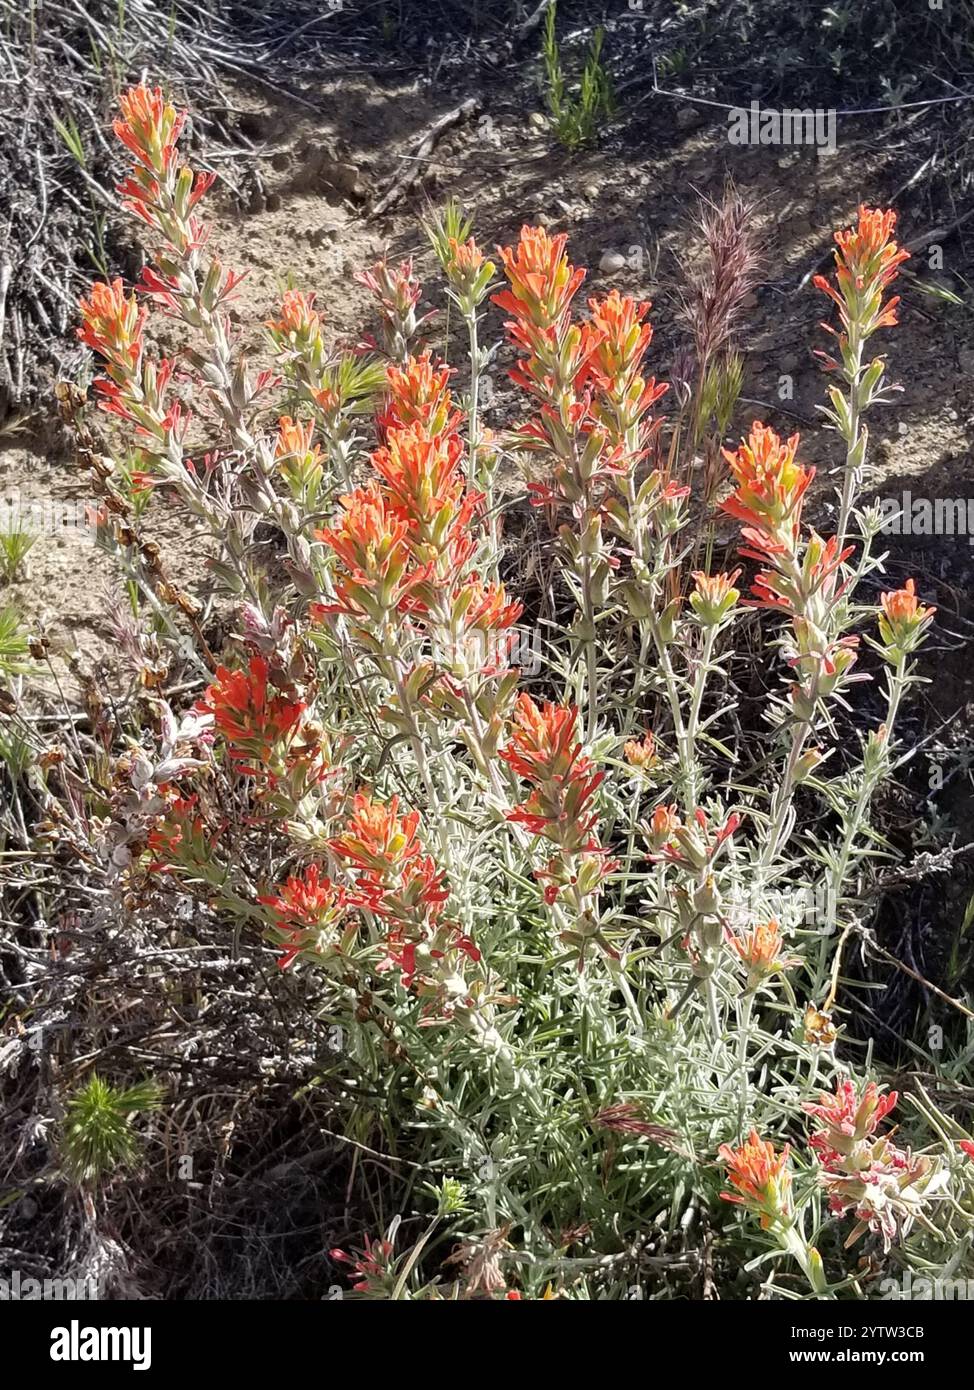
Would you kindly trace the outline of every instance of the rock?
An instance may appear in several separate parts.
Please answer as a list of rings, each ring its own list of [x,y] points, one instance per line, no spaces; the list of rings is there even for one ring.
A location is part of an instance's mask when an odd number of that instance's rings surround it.
[[[613,250],[608,250],[603,253],[599,263],[599,271],[605,274],[616,274],[623,270],[627,264],[624,256],[618,252]]]
[[[360,181],[358,168],[354,165],[349,163],[338,163],[324,173],[324,177],[336,190],[345,196],[354,197],[363,195],[364,191]]]
[[[947,419],[952,422],[956,422],[959,417],[958,412],[952,408],[947,408],[945,412]]]
[[[592,184],[588,184],[583,191],[585,197],[590,201],[596,201],[600,195],[600,189],[598,185]]]
[[[901,437],[909,435],[910,430],[909,425],[904,421],[900,421],[898,424],[898,433]]]
[[[337,239],[337,232],[331,228],[326,228],[318,227],[310,229],[307,235],[307,239],[312,247],[317,248],[327,243],[334,243]]]
[[[675,115],[677,129],[683,132],[690,132],[697,129],[704,123],[704,117],[696,106],[686,105],[678,108]]]
[[[548,119],[542,112],[532,112],[529,117],[529,123],[535,130],[546,130],[548,126]]]

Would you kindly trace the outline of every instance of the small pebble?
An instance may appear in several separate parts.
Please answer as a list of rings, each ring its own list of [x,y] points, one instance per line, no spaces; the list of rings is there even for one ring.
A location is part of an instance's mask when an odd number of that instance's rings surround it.
[[[624,269],[626,264],[625,257],[616,251],[608,250],[603,253],[599,263],[599,271],[605,274],[615,274]]]

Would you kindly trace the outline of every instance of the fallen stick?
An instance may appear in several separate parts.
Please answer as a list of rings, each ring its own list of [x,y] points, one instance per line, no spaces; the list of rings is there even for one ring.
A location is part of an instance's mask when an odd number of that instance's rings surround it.
[[[479,98],[471,97],[440,117],[425,131],[412,154],[401,159],[401,167],[393,177],[386,191],[372,209],[370,216],[375,217],[381,215],[400,200],[420,178],[422,172],[421,163],[430,156],[437,142],[444,132],[473,115],[480,109]]]

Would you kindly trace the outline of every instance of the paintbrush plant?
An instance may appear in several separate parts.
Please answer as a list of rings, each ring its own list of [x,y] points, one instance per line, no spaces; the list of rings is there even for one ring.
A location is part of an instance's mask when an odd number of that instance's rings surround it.
[[[614,290],[579,303],[585,272],[570,261],[566,236],[528,225],[490,261],[456,206],[431,221],[428,233],[468,339],[461,371],[440,360],[414,264],[381,261],[360,275],[379,312],[379,334],[353,351],[336,343],[312,291],[289,290],[267,330],[278,370],[249,371],[226,310],[242,278],[213,252],[201,208],[214,176],[187,167],[177,145],[183,119],[157,90],[127,91],[115,131],[135,161],[120,196],[143,224],[149,259],[139,284],[97,283],[80,303],[81,337],[98,359],[93,398],[126,439],[118,468],[77,392],[60,390],[146,632],[128,653],[149,652],[132,727],[113,733],[96,721],[98,760],[80,740],[66,749],[71,778],[36,754],[43,820],[109,889],[118,915],[189,901],[224,925],[228,947],[322,980],[341,1044],[326,1063],[363,1154],[395,1152],[429,1180],[408,1199],[440,1224],[436,1241],[396,1233],[333,1255],[360,1297],[613,1297],[697,1290],[697,1265],[667,1273],[667,1250],[684,1252],[689,1211],[709,1207],[717,1278],[740,1295],[758,1287],[739,1267],[778,1261],[763,1281],[791,1296],[870,1297],[869,1280],[844,1261],[836,1229],[907,1262],[917,1231],[944,1262],[971,1212],[951,1200],[943,1142],[924,1100],[907,1149],[876,1133],[889,1108],[861,1056],[843,1048],[837,950],[867,911],[857,886],[878,844],[870,807],[897,759],[897,715],[919,672],[934,613],[909,582],[864,599],[872,525],[859,506],[867,410],[885,389],[883,359],[865,360],[865,343],[896,320],[884,293],[902,259],[891,213],[861,209],[858,228],[840,235],[836,280],[822,283],[841,315],[829,412],[848,449],[835,535],[810,525],[813,474],[799,439],[757,422],[736,446],[726,441],[740,379],[727,337],[753,266],[741,200],[712,213],[714,243],[729,225],[748,264],[715,283],[697,333],[700,371],[675,406],[694,445],[716,429],[720,487],[699,489],[652,367],[651,304]],[[159,492],[181,507],[209,542],[212,581],[230,616],[222,646],[200,627],[198,606],[168,579],[147,536]],[[529,682],[516,667],[520,641],[540,619],[538,593],[518,588],[498,520],[503,505],[510,536],[533,505],[553,536],[544,668]],[[487,430],[480,329],[500,309],[521,419]],[[759,662],[770,676],[763,723],[736,708],[739,677]],[[887,673],[882,716],[868,728],[854,690],[878,668]],[[737,526],[739,554],[711,564],[717,518]],[[499,494],[497,459],[524,466],[522,497]],[[151,346],[156,313],[181,345],[167,358]],[[795,1140],[807,1113],[823,1125],[808,1149]],[[137,511],[126,483],[135,469],[150,497]],[[739,1218],[720,1199],[722,1162]],[[162,694],[161,662],[185,691]],[[645,1262],[643,1236],[652,1227],[658,1255]],[[692,536],[710,533],[704,565]]]

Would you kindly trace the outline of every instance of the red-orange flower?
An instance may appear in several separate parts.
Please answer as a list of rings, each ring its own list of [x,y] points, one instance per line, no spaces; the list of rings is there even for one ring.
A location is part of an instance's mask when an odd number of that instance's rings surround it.
[[[367,793],[358,793],[354,800],[353,811],[342,834],[330,841],[330,849],[359,872],[348,902],[369,911],[386,925],[386,957],[378,969],[399,968],[405,987],[416,986],[420,995],[434,1001],[448,1017],[457,1004],[455,983],[463,969],[462,960],[477,962],[481,956],[472,940],[442,914],[449,897],[444,874],[429,855],[424,854],[418,837],[419,815],[415,810],[400,816],[397,796],[386,803],[376,801]],[[453,974],[453,983],[437,975],[438,963],[448,965],[447,976]]]
[[[455,432],[462,418],[461,413],[453,410],[449,381],[454,370],[444,363],[433,366],[431,351],[426,350],[420,357],[410,356],[402,367],[391,362],[387,369],[387,380],[391,399],[387,410],[380,418],[380,426],[386,432],[419,425],[428,437]]]
[[[386,1238],[373,1240],[365,1234],[364,1249],[350,1254],[338,1248],[329,1251],[329,1257],[336,1262],[349,1265],[354,1279],[352,1287],[355,1292],[380,1294],[392,1292],[395,1286],[394,1269],[394,1243]]]
[[[677,806],[675,802],[668,805],[661,805],[655,808],[651,816],[647,834],[647,841],[652,851],[659,852],[672,838],[677,829],[681,828],[682,822],[677,812]]]
[[[408,521],[410,541],[417,559],[420,563],[438,563],[444,574],[455,575],[469,562],[477,544],[467,528],[483,497],[478,493],[466,493],[462,471],[463,443],[456,434],[429,436],[421,425],[391,431],[386,446],[375,451],[371,457],[372,465],[384,484],[387,497]]]
[[[306,707],[304,702],[274,691],[268,682],[269,666],[263,657],[253,656],[248,669],[232,671],[223,666],[218,667],[215,681],[209,686],[197,707],[202,712],[213,713],[216,729],[226,741],[228,756],[239,772],[255,777],[276,776],[281,770],[282,759],[300,727]]]
[[[436,247],[456,301],[465,317],[475,314],[486,294],[495,274],[495,264],[486,259],[472,236],[462,242],[454,237],[450,237]]]
[[[577,852],[595,848],[590,834],[598,818],[593,806],[595,794],[605,777],[583,754],[577,735],[578,709],[574,706],[563,706],[548,702],[539,707],[526,692],[522,692],[515,703],[510,740],[499,756],[519,775],[531,783],[534,789],[526,802],[508,814],[508,819],[524,825],[534,834],[542,835],[570,851]]]
[[[767,608],[799,616],[812,600],[831,602],[841,597],[849,581],[839,582],[844,562],[853,552],[855,547],[851,545],[839,550],[837,537],[833,536],[825,540],[812,529],[802,555],[800,572],[796,573],[792,567],[775,570],[758,572],[751,587],[754,598],[748,601],[750,606]]]
[[[603,300],[589,299],[591,318],[584,328],[586,372],[585,379],[597,388],[593,413],[609,430],[611,443],[620,443],[626,437],[632,450],[632,434],[636,432],[636,447],[629,464],[634,464],[644,452],[660,423],[659,419],[646,419],[647,413],[668,389],[667,384],[641,376],[644,355],[652,339],[652,326],[642,321],[652,305],[647,301],[638,302],[614,289]]]
[[[318,961],[340,953],[342,948],[342,927],[348,900],[346,890],[323,874],[317,864],[311,864],[299,875],[291,875],[275,894],[261,897],[258,901],[271,909],[274,931],[283,949],[277,963],[282,970],[288,968],[298,956],[306,955]]]
[[[140,359],[143,348],[143,329],[147,314],[144,306],[138,305],[134,294],[126,296],[121,278],[110,283],[96,282],[92,284],[88,300],[82,297],[79,302],[83,324],[77,331],[78,338],[90,348],[112,363],[119,365],[127,375],[132,374]]]
[[[177,142],[185,121],[185,113],[177,113],[176,108],[167,101],[160,88],[150,89],[141,83],[121,94],[119,100],[122,116],[113,121],[113,130],[117,137],[146,169],[157,174],[167,171],[175,160]]]
[[[728,1180],[735,1191],[719,1194],[723,1200],[743,1206],[759,1217],[762,1228],[767,1229],[776,1222],[789,1219],[791,1214],[790,1195],[792,1178],[788,1165],[790,1149],[787,1143],[778,1155],[771,1142],[761,1139],[753,1128],[747,1140],[736,1149],[726,1143],[717,1151],[728,1172]]]
[[[178,113],[157,88],[152,90],[141,84],[122,94],[120,101],[122,116],[113,123],[114,132],[136,158],[137,164],[118,187],[124,206],[163,235],[181,254],[205,244],[206,232],[191,214],[196,204],[212,186],[216,176],[214,172],[193,172],[186,168],[177,171],[177,141],[185,120],[185,113]],[[169,294],[175,282],[170,279],[159,284]],[[148,284],[153,274],[150,268]]]
[[[320,345],[321,339],[321,317],[314,308],[315,294],[292,290],[285,291],[281,306],[280,317],[276,320],[269,320],[266,325],[279,348],[287,347],[299,351]]]
[[[448,640],[452,645],[449,663],[457,674],[475,670],[483,676],[495,675],[507,668],[514,637],[511,630],[523,611],[522,604],[508,598],[504,585],[497,582],[484,583],[478,574],[473,573],[457,587],[452,602]]]
[[[642,322],[652,306],[649,301],[637,301],[614,287],[604,299],[590,298],[588,302],[593,327],[597,330],[592,365],[608,381],[622,378],[640,362],[652,339],[653,331],[651,324]]]
[[[804,469],[795,458],[800,435],[795,434],[784,443],[773,429],[755,421],[748,437],[736,450],[722,450],[738,489],[721,504],[722,510],[744,524],[743,536],[752,549],[742,550],[742,554],[762,560],[790,551],[798,537],[803,497],[814,476],[815,469]]]
[[[355,279],[371,291],[383,306],[404,316],[418,303],[421,296],[421,285],[414,275],[412,259],[408,258],[395,267],[390,266],[385,259],[381,259],[368,269],[355,272]]]
[[[484,263],[484,256],[478,247],[474,238],[470,237],[465,242],[459,242],[455,237],[449,237],[448,242],[451,266],[464,275],[475,274]]]
[[[898,275],[898,267],[909,258],[909,252],[898,246],[893,236],[897,218],[895,211],[874,209],[859,205],[857,227],[833,233],[838,248],[835,253],[837,290],[822,276],[815,276],[814,284],[835,301],[839,307],[844,329],[848,333],[851,320],[857,322],[861,335],[866,336],[884,326],[895,326],[898,297],[894,297],[884,307],[881,301],[883,292]]]
[[[689,598],[690,605],[701,623],[706,626],[716,626],[724,620],[737,603],[741,593],[733,586],[742,571],[738,568],[729,574],[725,573],[709,575],[701,571],[693,571],[692,576],[696,588]]]
[[[409,522],[400,508],[390,502],[374,479],[366,486],[340,498],[341,510],[331,527],[319,529],[315,536],[330,547],[340,562],[334,581],[339,603],[337,609],[326,605],[316,605],[315,613],[341,611],[354,618],[369,617],[379,623],[388,613],[405,605],[416,588],[427,580],[429,569],[413,563]]]
[[[936,612],[936,608],[921,605],[915,593],[914,581],[909,578],[901,589],[881,593],[880,600],[882,612],[879,618],[880,635],[885,648],[884,655],[894,662],[917,646]]]
[[[526,319],[537,328],[548,329],[558,324],[569,308],[574,295],[584,279],[585,271],[572,266],[565,253],[567,234],[561,233],[552,238],[544,228],[524,225],[516,247],[498,247],[511,288],[492,297],[494,303],[517,319]]]
[[[797,959],[784,957],[782,953],[784,944],[779,925],[775,918],[765,922],[754,923],[743,935],[729,931],[726,938],[729,946],[747,968],[748,973],[747,988],[752,989],[769,975],[790,968],[798,963]]]
[[[670,833],[661,845],[661,854],[651,854],[649,858],[660,858],[699,871],[713,864],[725,843],[729,842],[742,822],[741,814],[731,812],[720,827],[712,827],[702,807],[696,809],[691,820],[684,825],[675,814],[675,807],[658,807],[654,813],[648,838],[651,849],[657,846],[668,829]]]
[[[838,1081],[834,1095],[822,1094],[818,1103],[804,1102],[801,1109],[824,1123],[825,1129],[810,1138],[809,1143],[826,1166],[838,1163],[850,1154],[855,1146],[874,1134],[878,1126],[894,1108],[898,1100],[898,1093],[894,1091],[884,1095],[882,1089],[873,1082],[867,1083],[860,1094],[854,1081],[848,1078]]]
[[[577,928],[562,932],[562,940],[579,947],[580,969],[586,948],[593,942],[609,955],[616,956],[602,936],[591,904],[597,897],[602,881],[617,867],[608,859],[595,834],[598,818],[594,797],[605,776],[583,754],[577,735],[578,708],[547,703],[539,706],[523,691],[515,703],[508,745],[499,751],[502,759],[532,786],[526,801],[507,813],[507,818],[555,846],[557,852],[543,869],[535,870],[535,877],[544,884],[544,899],[552,904],[567,890],[575,904]]]
[[[417,836],[419,813],[414,810],[401,817],[399,813],[399,798],[394,796],[387,802],[375,801],[369,792],[359,792],[354,797],[352,813],[342,834],[329,842],[332,851],[357,868],[381,875],[393,875],[402,871],[403,867],[420,854],[421,849]]]
[[[296,457],[303,459],[311,454],[316,461],[320,454],[320,448],[313,444],[314,428],[314,421],[294,421],[290,416],[283,416],[279,418],[278,434],[275,446],[275,455],[277,459]]]
[[[166,810],[149,833],[145,847],[153,858],[148,867],[150,872],[167,873],[178,867],[190,868],[211,863],[213,832],[208,828],[200,807],[198,796],[194,794],[186,797],[171,789],[167,793]]]
[[[641,740],[631,740],[626,742],[624,746],[624,755],[627,762],[632,766],[641,770],[647,770],[657,765],[659,761],[654,735],[651,731],[647,731]]]

